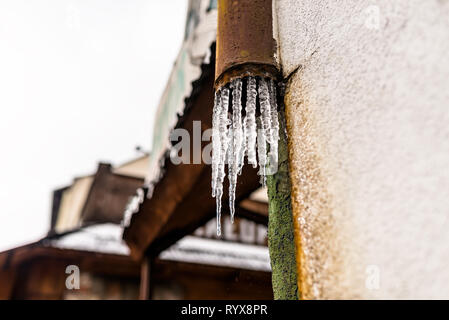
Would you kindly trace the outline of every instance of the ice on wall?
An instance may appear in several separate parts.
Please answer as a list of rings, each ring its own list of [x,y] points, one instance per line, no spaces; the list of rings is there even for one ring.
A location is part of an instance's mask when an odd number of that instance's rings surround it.
[[[221,217],[223,186],[225,175],[225,164],[228,168],[229,192],[229,208],[232,222],[235,214],[235,195],[238,177],[241,173],[246,156],[248,164],[256,168],[259,163],[259,174],[261,178],[261,183],[265,186],[267,167],[270,163],[278,163],[278,149],[279,129],[276,93],[276,85],[272,79],[249,77],[243,79],[235,79],[215,93],[212,124],[213,128],[212,139],[212,196],[216,198],[217,220],[217,234],[221,236]],[[246,100],[242,100],[245,93]]]

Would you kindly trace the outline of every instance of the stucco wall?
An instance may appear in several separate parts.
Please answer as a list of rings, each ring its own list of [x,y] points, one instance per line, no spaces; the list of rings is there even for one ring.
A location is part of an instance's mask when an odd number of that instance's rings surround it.
[[[426,0],[362,1],[275,0],[280,59],[285,77],[290,76],[285,100],[290,149],[290,166],[293,189],[292,201],[296,226],[299,230],[300,288],[304,298],[449,298],[449,0]]]

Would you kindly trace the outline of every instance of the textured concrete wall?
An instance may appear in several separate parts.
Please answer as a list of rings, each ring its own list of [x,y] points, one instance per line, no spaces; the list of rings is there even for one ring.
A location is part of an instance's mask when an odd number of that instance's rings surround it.
[[[301,235],[297,238],[300,290],[303,298],[449,298],[449,4],[447,0],[342,1],[294,0],[275,0],[280,59],[285,77],[290,76],[285,100],[290,149],[293,207],[296,227]]]

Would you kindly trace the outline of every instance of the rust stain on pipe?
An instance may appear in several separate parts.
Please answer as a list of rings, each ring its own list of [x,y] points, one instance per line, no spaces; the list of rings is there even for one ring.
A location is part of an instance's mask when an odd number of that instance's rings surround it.
[[[275,56],[276,48],[276,43],[273,37],[272,0],[218,0],[218,18],[215,86],[218,88],[235,78],[246,76],[257,76],[277,78],[278,72],[278,67]]]

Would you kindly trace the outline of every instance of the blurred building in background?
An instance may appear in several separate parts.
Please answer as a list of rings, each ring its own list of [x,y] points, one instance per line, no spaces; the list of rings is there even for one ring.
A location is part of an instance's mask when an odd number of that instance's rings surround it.
[[[257,222],[238,217],[232,225],[228,216],[223,221],[223,237],[218,238],[216,234],[216,223],[213,219],[152,258],[150,272],[146,261],[132,260],[128,247],[122,239],[123,228],[121,224],[124,212],[132,206],[132,197],[143,186],[144,178],[147,173],[149,156],[145,155],[116,168],[108,164],[100,164],[96,174],[75,179],[72,185],[54,192],[51,220],[53,225],[47,237],[37,242],[0,253],[0,299],[139,299],[151,282],[151,299],[195,299],[234,298],[251,299],[271,297],[270,266],[267,248],[266,218]],[[265,211],[267,205],[260,195],[254,194],[254,200],[248,200],[247,207],[256,206]],[[79,289],[73,287],[72,279],[74,266],[79,269]]]
[[[51,227],[47,237],[31,244],[0,253],[0,298],[5,299],[130,299],[138,297],[140,278],[140,263],[129,258],[128,249],[122,242],[120,223],[129,198],[143,183],[148,161],[148,154],[124,165],[114,168],[109,164],[100,163],[97,172],[93,175],[76,178],[72,185],[54,191],[51,218]],[[75,289],[65,283],[73,270],[68,266],[75,266],[79,272],[79,289]]]

